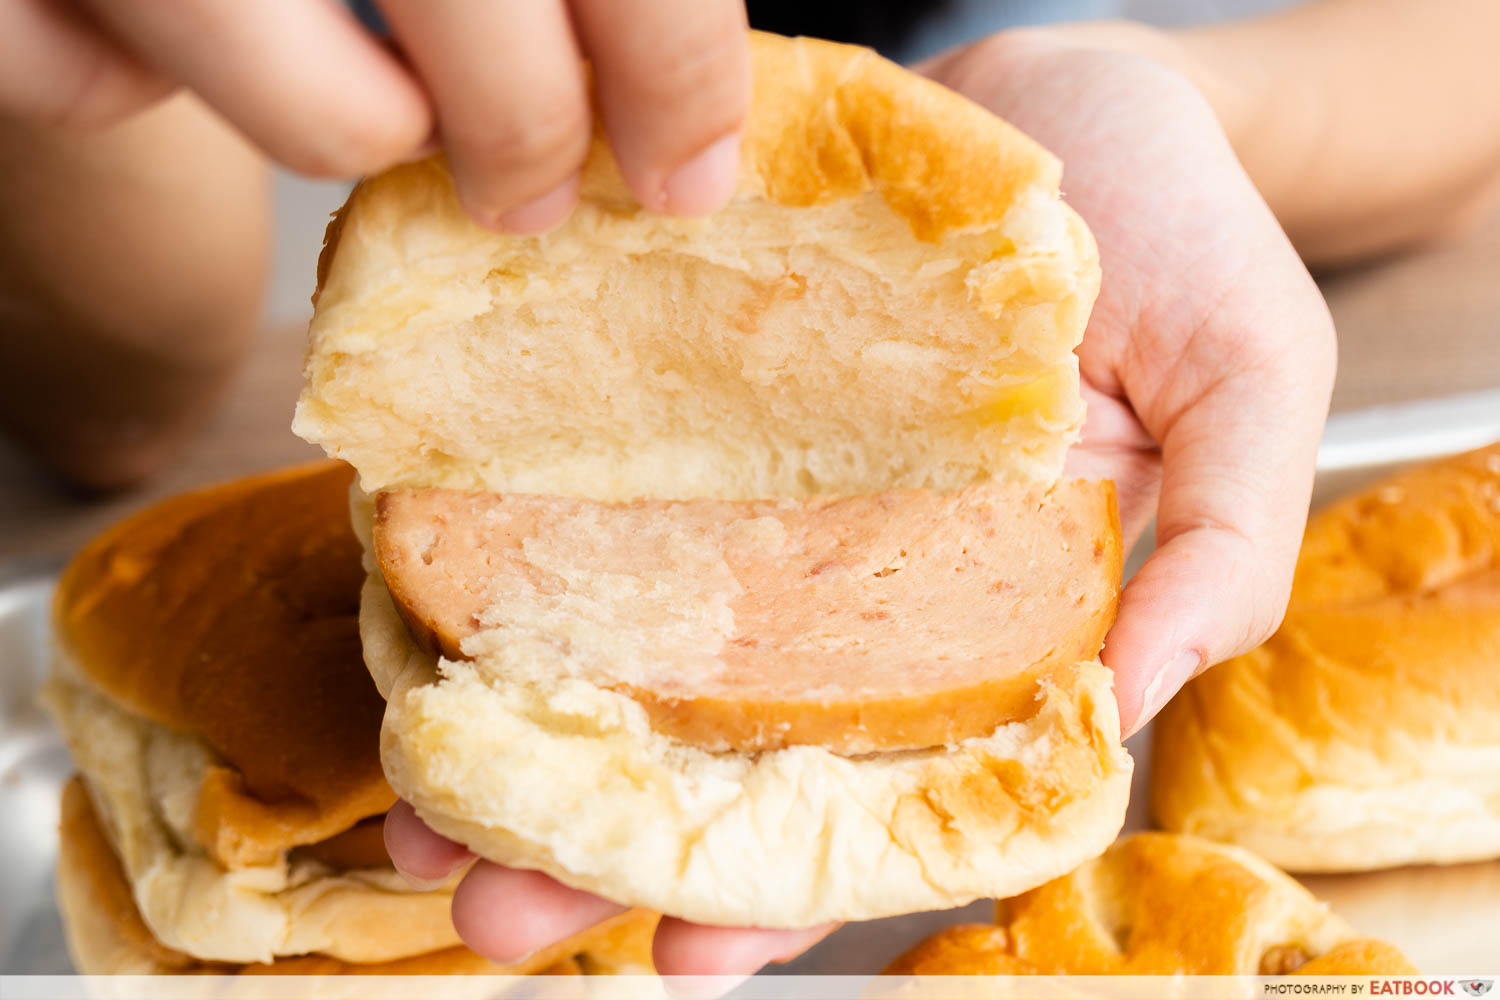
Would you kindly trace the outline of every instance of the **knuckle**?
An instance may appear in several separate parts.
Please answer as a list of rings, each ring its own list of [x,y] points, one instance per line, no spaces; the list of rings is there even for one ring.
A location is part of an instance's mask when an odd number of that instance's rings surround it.
[[[711,135],[696,138],[710,138],[734,128],[743,118],[748,102],[748,73],[738,69],[745,62],[737,39],[710,41],[684,40],[643,70],[636,84],[636,99],[664,117],[698,121]]]
[[[548,170],[557,172],[580,165],[587,152],[590,137],[588,109],[580,94],[530,101],[524,114],[489,123],[485,127],[471,126],[447,137],[452,144],[462,150],[466,159],[489,170],[518,171]]]
[[[346,115],[320,116],[324,126],[309,131],[309,140],[296,146],[277,158],[293,169],[312,176],[334,178],[352,177],[376,171],[392,164],[418,147],[425,138],[427,124],[418,116],[392,116],[376,114]]]
[[[722,91],[730,89],[737,83],[736,74],[725,71],[739,63],[738,45],[720,38],[708,38],[686,35],[665,46],[660,57],[649,62],[641,76],[638,84],[643,97],[664,103],[683,100],[701,91]]]

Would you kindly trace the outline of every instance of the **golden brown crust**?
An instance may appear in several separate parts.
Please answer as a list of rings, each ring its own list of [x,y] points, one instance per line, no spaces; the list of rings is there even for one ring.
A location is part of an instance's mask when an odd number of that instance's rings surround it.
[[[1266,644],[1193,680],[1155,721],[1152,810],[1162,826],[1242,844],[1292,871],[1332,871],[1500,857],[1500,743],[1492,720],[1500,716],[1500,686],[1494,681],[1500,656],[1500,444],[1415,469],[1321,510],[1308,524],[1286,620]]]
[[[383,833],[385,814],[363,819],[352,827],[322,841],[293,849],[288,858],[294,861],[301,857],[311,858],[331,868],[339,870],[352,870],[391,866],[391,861],[385,845]]]
[[[885,970],[887,974],[926,975],[1018,974],[1161,975],[1403,974],[1415,971],[1395,947],[1380,942],[1351,938],[1347,928],[1292,879],[1242,850],[1186,836],[1150,833],[1128,837],[1070,874],[997,905],[997,926],[965,925],[945,929],[901,956]]]
[[[500,626],[516,644],[543,603],[552,623],[541,644],[590,642],[588,656],[559,659],[559,666],[642,704],[655,730],[690,746],[752,752],[815,744],[845,755],[940,746],[990,734],[999,726],[1035,716],[1045,679],[1097,655],[1115,611],[1121,554],[1112,483],[1069,481],[1048,489],[1010,484],[976,486],[947,497],[905,490],[859,497],[747,502],[710,501],[603,504],[569,498],[410,490],[381,493],[376,502],[373,551],[387,586],[418,644],[458,661],[465,639]],[[600,604],[628,580],[655,600],[678,584],[678,560],[692,558],[699,569],[670,608],[644,670],[630,650],[594,641],[600,629],[634,629],[635,601],[614,621],[600,621]],[[705,641],[678,649],[667,645],[683,628],[701,630]],[[712,610],[721,597],[733,621],[715,623]],[[623,568],[621,552],[640,542],[639,558]],[[691,556],[659,557],[670,545],[684,552],[701,542]]]
[[[1056,191],[1062,171],[1057,160],[1010,125],[946,87],[913,77],[909,72],[865,49],[806,38],[789,40],[758,33],[752,36],[755,93],[742,153],[743,184],[756,185],[769,201],[802,207],[845,198],[873,189],[909,223],[918,239],[934,241],[950,230],[991,225],[1022,189],[1039,184]]]
[[[148,929],[134,903],[127,880],[93,810],[82,780],[76,777],[63,788],[59,825],[58,894],[69,950],[78,973],[89,974],[344,975],[479,975],[576,974],[580,968],[575,956],[585,956],[593,969],[600,971],[650,971],[650,950],[656,915],[634,910],[539,952],[517,965],[505,966],[490,961],[461,946],[392,961],[356,964],[321,955],[288,956],[269,963],[237,964],[202,960],[160,944]]]
[[[1409,962],[1401,951],[1389,943],[1368,939],[1355,939],[1339,943],[1322,955],[1313,958],[1294,970],[1294,974],[1339,976],[1356,975],[1416,975],[1421,971]]]
[[[994,226],[1023,189],[1036,186],[1056,193],[1061,179],[1061,162],[1023,133],[951,89],[916,76],[868,49],[804,37],[790,39],[763,32],[751,32],[753,99],[741,147],[740,192],[784,205],[806,208],[875,191],[909,223],[916,238],[933,242],[952,230]],[[640,210],[616,166],[604,132],[597,130],[583,174],[583,195],[625,215]],[[347,205],[330,219],[317,267],[316,304],[330,272],[347,219]]]
[[[379,769],[378,736],[383,704],[363,665],[356,625],[362,554],[346,519],[350,469],[337,463],[318,463],[229,483],[167,500],[117,525],[85,547],[65,570],[54,603],[55,629],[64,654],[94,689],[135,715],[201,739],[221,758],[200,783],[195,820],[197,839],[227,868],[265,862],[288,847],[320,841],[388,808],[395,799]]]

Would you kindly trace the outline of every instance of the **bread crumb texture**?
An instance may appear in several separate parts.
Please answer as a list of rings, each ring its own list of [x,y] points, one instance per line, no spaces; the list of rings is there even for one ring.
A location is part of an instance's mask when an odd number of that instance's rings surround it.
[[[1152,809],[1162,826],[1243,845],[1293,871],[1345,871],[1421,863],[1451,863],[1500,856],[1500,536],[1500,448],[1499,444],[1413,470],[1341,501],[1314,516],[1305,535],[1286,621],[1268,643],[1193,680],[1155,721]]]
[[[464,216],[441,157],[403,166],[361,183],[328,231],[295,431],[356,466],[366,492],[407,485],[555,494],[605,499],[708,497],[738,499],[922,487],[946,490],[993,478],[1053,481],[1083,417],[1075,354],[1100,281],[1096,249],[1084,224],[1059,199],[1060,164],[1030,139],[964,98],[859,48],[758,34],[753,41],[755,91],[737,194],[712,220],[673,219],[646,213],[630,198],[601,136],[584,167],[582,204],[558,230],[540,237],[505,236],[480,228]]]

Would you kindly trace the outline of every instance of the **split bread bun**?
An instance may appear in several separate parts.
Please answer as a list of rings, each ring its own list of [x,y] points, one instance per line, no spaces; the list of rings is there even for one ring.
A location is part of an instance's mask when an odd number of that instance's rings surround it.
[[[355,519],[372,557],[360,618],[366,661],[387,701],[381,755],[391,784],[433,829],[504,865],[543,870],[569,885],[702,923],[789,927],[939,908],[1031,888],[1101,851],[1122,825],[1130,772],[1108,674],[1096,659],[1118,599],[1120,540],[1111,485],[1059,481],[1064,455],[1083,421],[1075,354],[1100,278],[1091,236],[1058,196],[1059,163],[1027,138],[971,103],[860,48],[754,35],[754,92],[737,194],[710,220],[666,219],[638,208],[599,138],[584,168],[580,208],[553,233],[530,238],[486,232],[465,218],[441,157],[397,168],[359,185],[328,230],[296,430],[359,469]]]
[[[361,548],[347,521],[350,468],[323,462],[232,482],[170,499],[123,521],[85,547],[64,571],[54,599],[55,655],[45,698],[83,775],[65,802],[62,901],[80,967],[151,971],[151,962],[126,961],[145,934],[149,954],[218,965],[271,965],[294,956],[304,966],[374,965],[411,960],[435,970],[460,943],[450,918],[451,888],[416,891],[397,874],[385,852],[380,825],[395,797],[381,772],[378,748],[382,701],[361,659],[357,618],[362,581]],[[128,900],[92,913],[86,902],[122,880]]]
[[[1285,622],[1265,645],[1192,681],[1156,720],[1151,791],[1154,816],[1164,827],[1240,844],[1292,871],[1331,872],[1500,857],[1500,575],[1500,444],[1411,470],[1322,510],[1308,523]]]
[[[917,945],[885,968],[886,975],[1396,975],[1418,972],[1394,946],[1356,937],[1346,924],[1291,878],[1245,850],[1184,835],[1145,833],[1123,838],[1102,855],[1063,877],[998,905],[995,925],[956,924]]]

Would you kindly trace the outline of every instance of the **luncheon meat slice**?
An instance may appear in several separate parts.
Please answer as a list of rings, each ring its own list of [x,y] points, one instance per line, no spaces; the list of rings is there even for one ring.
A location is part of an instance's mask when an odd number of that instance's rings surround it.
[[[694,500],[605,503],[574,498],[429,489],[389,491],[377,496],[374,550],[387,586],[420,645],[517,683],[570,675],[626,694],[643,705],[656,731],[704,749],[755,751],[808,743],[848,754],[931,747],[988,734],[1001,724],[1030,717],[1050,670],[1096,657],[1114,615],[1122,562],[1112,484],[1068,480],[1053,486],[984,483],[948,495],[910,489],[862,496],[749,501]]]

